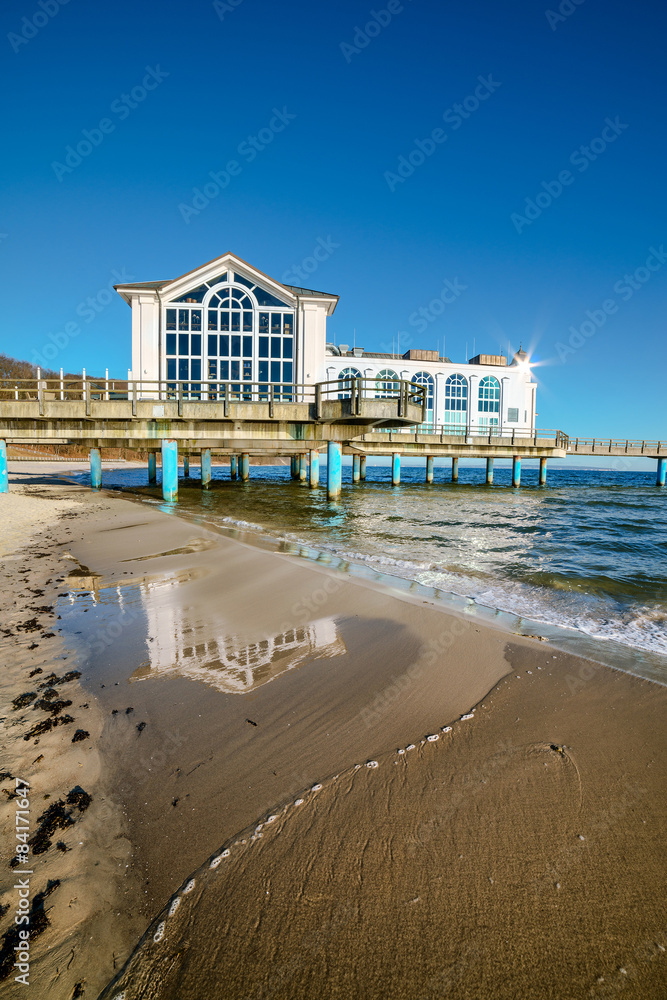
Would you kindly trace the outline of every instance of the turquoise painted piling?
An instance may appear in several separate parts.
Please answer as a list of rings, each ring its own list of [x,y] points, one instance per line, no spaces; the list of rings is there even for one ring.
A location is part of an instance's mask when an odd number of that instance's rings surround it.
[[[309,454],[309,485],[311,488],[315,488],[319,486],[319,452],[316,450],[311,450]]]
[[[150,451],[148,455],[148,481],[151,486],[157,483],[157,453],[154,451]]]
[[[658,460],[656,485],[663,488],[666,484],[667,470],[667,458],[661,456]]]
[[[392,485],[396,486],[400,484],[400,453],[392,453]]]
[[[366,462],[367,460],[365,455],[360,457],[360,480],[365,482],[366,476]]]
[[[201,449],[201,488],[206,489],[210,487],[212,475],[211,449]]]
[[[178,490],[178,442],[173,439],[163,439],[162,444],[162,494],[165,501],[171,502],[177,500]]]
[[[451,481],[455,483],[458,482],[459,472],[459,461],[458,457],[452,457]]]
[[[546,485],[547,477],[547,459],[544,457],[540,458],[539,475],[539,485],[542,486]]]
[[[434,473],[434,458],[431,456],[427,456],[426,463],[426,483],[433,483]]]
[[[486,484],[490,485],[493,484],[494,474],[493,470],[494,468],[494,462],[493,458],[487,458],[486,463]]]
[[[230,477],[232,480],[236,480],[238,475],[238,461],[237,456],[234,455],[230,457]]]
[[[339,497],[341,492],[342,476],[342,447],[340,442],[329,441],[327,444],[327,493],[329,499],[335,499]]]
[[[355,454],[353,457],[353,473],[352,477],[354,483],[358,483],[360,479],[361,455]]]
[[[512,473],[512,483],[513,487],[519,487],[521,480],[521,460],[520,456],[513,456]]]
[[[101,488],[102,479],[101,460],[101,453],[99,448],[91,448],[90,453],[90,466],[91,486],[93,489],[97,489]]]
[[[185,455],[183,460],[184,470],[184,477],[188,479],[190,475],[189,468],[189,456]]]
[[[291,468],[291,480],[299,480],[299,454],[295,454],[291,456],[291,460],[290,464]]]
[[[240,457],[240,477],[243,482],[247,482],[249,479],[249,453],[243,453]]]
[[[298,471],[299,481],[304,482],[308,479],[308,469],[307,456],[305,452],[300,454],[298,458]]]
[[[8,493],[8,474],[7,455],[6,440],[0,440],[0,493]]]

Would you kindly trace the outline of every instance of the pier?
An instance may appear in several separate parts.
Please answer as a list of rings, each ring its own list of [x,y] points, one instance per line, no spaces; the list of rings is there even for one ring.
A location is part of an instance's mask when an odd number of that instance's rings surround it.
[[[102,487],[102,448],[130,448],[148,451],[147,482],[157,484],[157,455],[161,454],[163,498],[168,502],[177,499],[179,456],[184,462],[184,477],[189,477],[190,455],[199,456],[201,486],[205,489],[211,485],[212,456],[229,458],[231,478],[248,482],[251,457],[290,457],[292,478],[318,489],[320,451],[327,449],[327,495],[335,500],[342,490],[342,456],[352,455],[352,483],[365,480],[367,457],[391,456],[391,484],[400,485],[402,457],[425,460],[425,483],[432,483],[435,458],[451,459],[451,482],[457,482],[460,458],[478,458],[486,461],[486,484],[493,485],[494,459],[512,460],[512,486],[520,487],[522,459],[539,459],[539,485],[546,485],[548,460],[580,455],[656,459],[657,465],[656,485],[665,486],[667,470],[667,442],[571,438],[560,430],[520,430],[501,426],[483,427],[433,426],[426,424],[427,400],[424,386],[401,380],[385,384],[379,395],[375,379],[356,378],[301,385],[237,382],[114,381],[107,379],[46,379],[0,381],[0,493],[8,490],[7,444],[82,445],[90,449],[91,488]]]

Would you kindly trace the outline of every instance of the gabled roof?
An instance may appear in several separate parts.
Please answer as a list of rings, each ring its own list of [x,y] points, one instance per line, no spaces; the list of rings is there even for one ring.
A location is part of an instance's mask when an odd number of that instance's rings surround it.
[[[114,288],[128,304],[131,304],[131,292],[152,291],[159,292],[171,286],[178,286],[188,278],[196,281],[199,274],[205,274],[212,269],[214,273],[217,268],[233,268],[240,264],[239,271],[247,270],[251,275],[256,276],[270,288],[284,289],[290,298],[323,298],[331,301],[327,313],[332,314],[340,296],[329,293],[285,284],[274,279],[229,251],[221,256],[210,261],[176,278],[161,281],[139,282],[115,285]]]

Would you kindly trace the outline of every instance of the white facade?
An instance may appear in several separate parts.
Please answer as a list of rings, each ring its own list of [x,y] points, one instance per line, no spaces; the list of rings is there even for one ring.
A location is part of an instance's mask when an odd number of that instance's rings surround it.
[[[465,364],[455,364],[431,351],[409,351],[401,356],[337,348],[327,342],[326,322],[338,303],[337,295],[284,285],[229,252],[176,279],[115,286],[132,310],[132,366],[129,378],[143,383],[180,381],[188,392],[199,393],[212,382],[255,383],[289,386],[341,379],[341,394],[346,394],[346,379],[365,378],[364,389],[382,395],[392,392],[394,378],[415,381],[427,387],[428,402],[425,424],[463,433],[535,429],[535,389],[526,354],[520,350],[509,366],[505,357],[482,355]],[[150,384],[142,391],[151,394]]]

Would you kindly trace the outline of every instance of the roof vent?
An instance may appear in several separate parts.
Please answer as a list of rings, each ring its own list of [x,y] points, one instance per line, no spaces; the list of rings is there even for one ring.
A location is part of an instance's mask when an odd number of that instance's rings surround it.
[[[362,357],[364,352],[362,348],[358,348],[354,347],[353,350],[353,354],[355,358],[360,358]]]
[[[349,345],[347,344],[340,344],[339,347],[341,355],[343,354],[347,354],[349,351]]]

